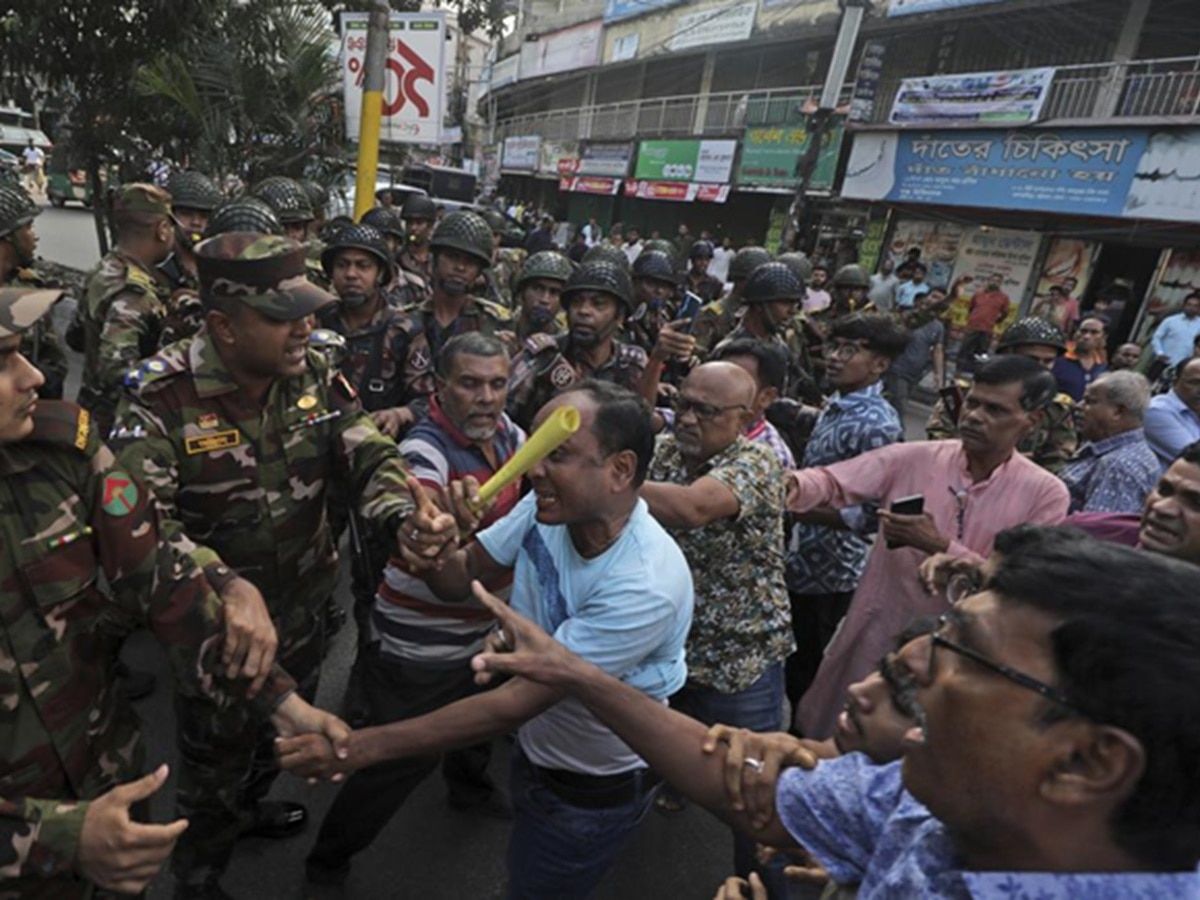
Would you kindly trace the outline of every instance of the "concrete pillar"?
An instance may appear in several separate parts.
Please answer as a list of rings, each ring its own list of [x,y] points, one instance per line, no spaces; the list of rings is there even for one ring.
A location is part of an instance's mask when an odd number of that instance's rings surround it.
[[[693,134],[700,135],[704,133],[709,104],[709,96],[711,92],[714,72],[715,68],[716,52],[710,49],[705,55],[698,100],[696,104],[692,130]]]
[[[1117,111],[1128,70],[1128,66],[1122,65],[1133,59],[1141,36],[1151,0],[1129,0],[1125,18],[1113,54],[1113,65],[1098,92],[1092,116],[1097,119],[1108,119],[1114,117]]]

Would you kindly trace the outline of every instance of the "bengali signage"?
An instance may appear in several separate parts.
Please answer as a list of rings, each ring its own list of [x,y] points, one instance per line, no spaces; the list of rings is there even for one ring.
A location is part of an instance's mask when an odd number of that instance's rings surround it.
[[[874,120],[876,102],[882,77],[883,66],[886,54],[886,43],[878,40],[868,40],[863,46],[853,90],[848,119],[852,122],[869,122]]]
[[[512,136],[505,139],[502,146],[501,166],[503,170],[524,171],[533,172],[537,170],[539,162],[541,137],[537,136]]]
[[[623,178],[628,175],[634,152],[634,145],[630,143],[587,143],[582,148],[576,172],[580,175],[599,176],[614,178]]]
[[[685,0],[606,0],[602,23],[608,24],[632,17],[644,15],[648,13],[678,5]]]
[[[1037,121],[1055,74],[1055,68],[1037,68],[1022,70],[928,76],[903,79],[892,108],[890,120],[893,124],[907,125],[971,124],[985,126],[990,124],[1019,125]]]
[[[705,184],[686,182],[670,182],[631,180],[625,182],[625,196],[648,200],[660,200],[680,202],[700,202],[723,203],[728,199],[730,186],[726,184]]]
[[[1036,232],[977,227],[966,232],[959,247],[952,275],[952,283],[958,283],[962,295],[970,297],[994,284],[1012,301],[1005,321],[996,327],[999,332],[1016,318],[1019,307],[1034,275],[1035,266],[1043,238]]]
[[[668,45],[671,53],[719,43],[747,40],[752,33],[757,12],[757,0],[690,13],[679,17]]]
[[[738,142],[731,140],[662,140],[640,142],[634,178],[654,181],[723,183],[729,181]]]
[[[617,194],[620,188],[621,180],[616,178],[612,178],[574,175],[561,177],[559,181],[559,191],[566,192],[613,196]]]
[[[740,185],[770,187],[795,187],[798,181],[797,168],[799,162],[810,147],[810,132],[803,126],[785,126],[773,128],[746,128],[736,181]],[[821,149],[809,186],[810,190],[825,191],[832,190],[845,126],[838,120],[823,137]]]
[[[577,171],[579,162],[578,143],[570,142],[543,140],[540,145],[538,172],[543,175],[551,175],[557,177],[561,175],[568,175]]]
[[[519,75],[522,80],[549,75],[596,65],[600,60],[602,25],[600,19],[568,28],[540,35],[534,40],[528,40],[521,45]]]
[[[1136,129],[1106,128],[1004,131],[876,132],[856,134],[841,193],[845,198],[1057,212],[1078,215],[1120,216],[1124,213],[1127,197],[1147,142],[1147,132]]]
[[[966,7],[989,4],[999,2],[1001,0],[890,0],[887,11],[888,17],[936,12]]]

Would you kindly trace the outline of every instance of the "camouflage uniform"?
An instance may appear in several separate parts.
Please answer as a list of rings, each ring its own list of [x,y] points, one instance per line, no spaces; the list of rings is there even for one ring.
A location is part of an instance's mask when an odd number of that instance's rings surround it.
[[[39,369],[45,378],[45,383],[38,391],[39,397],[46,399],[61,399],[63,395],[69,364],[60,339],[49,317],[43,317],[38,323],[22,334],[20,352]],[[28,268],[19,268],[7,283],[7,287],[34,289],[55,289],[57,285],[50,284],[35,270]]]
[[[394,534],[399,518],[412,509],[396,444],[378,432],[348,383],[317,350],[308,350],[306,372],[274,381],[261,409],[251,409],[204,331],[145,362],[129,375],[113,435],[124,465],[144,478],[165,508],[174,532],[184,532],[197,545],[190,553],[200,565],[224,564],[253,583],[263,594],[279,635],[278,659],[300,680],[302,694],[312,696],[323,651],[322,611],[337,582],[337,556],[325,513],[331,479],[345,484],[365,520]],[[202,702],[187,701],[180,710],[181,781],[178,807],[192,822],[175,855],[176,876],[190,888],[213,884],[229,861],[234,842],[276,776],[269,732],[247,726],[244,716],[229,714]],[[278,319],[296,319],[332,298],[304,280],[303,248],[291,241],[261,237],[247,247],[248,236],[229,234],[199,246],[203,298],[218,290]]]
[[[405,406],[409,399],[404,392],[403,370],[413,327],[412,321],[403,311],[384,302],[366,326],[352,332],[346,324],[340,306],[332,306],[318,315],[321,325],[345,337],[345,346],[339,355],[338,368],[356,390],[364,408],[369,412]]]
[[[204,311],[199,299],[199,282],[195,274],[179,261],[178,250],[168,261],[158,267],[159,276],[167,281],[169,293],[166,302],[166,313],[161,322],[157,350],[197,333],[204,320]]]
[[[116,646],[103,627],[103,615],[115,606],[146,623],[168,650],[183,691],[206,693],[216,705],[229,706],[233,689],[214,674],[220,667],[220,603],[208,580],[188,554],[188,542],[162,528],[161,512],[152,495],[116,465],[112,453],[101,443],[87,411],[69,404],[45,401],[36,410],[32,435],[0,447],[0,616],[0,722],[0,765],[5,773],[0,794],[0,894],[10,896],[86,897],[93,888],[73,873],[88,801],[141,774],[142,750],[139,723],[119,690],[113,690]],[[60,293],[29,295],[42,311],[15,311],[7,292],[0,292],[0,338],[27,329]],[[278,669],[255,704],[261,712],[271,708],[295,685]]]
[[[1045,410],[1043,421],[1017,446],[1019,452],[1050,472],[1057,474],[1078,448],[1079,440],[1075,419],[1075,404],[1069,395],[1060,392]],[[944,391],[926,424],[927,437],[932,441],[958,438],[958,419],[969,383],[959,380],[953,387]]]
[[[432,252],[428,253],[424,262],[419,261],[412,253],[411,247],[406,246],[399,254],[397,261],[400,268],[415,275],[421,279],[422,283],[431,289],[432,283],[432,265],[433,261]]]
[[[554,396],[578,381],[593,378],[614,383],[638,392],[648,360],[646,352],[639,347],[613,340],[609,358],[597,369],[591,370],[578,358],[567,333],[555,339],[554,344],[535,354],[532,347],[525,347],[514,360],[508,388],[507,413],[518,425],[528,430],[538,410]]]
[[[782,332],[765,339],[755,336],[740,323],[718,346],[740,340],[760,341],[778,344],[786,353],[788,361],[788,370],[785,396],[813,405],[822,405],[824,397],[813,374],[812,361],[804,337],[802,321],[797,315]]]
[[[697,315],[691,332],[696,341],[697,353],[702,356],[706,355],[726,338],[738,326],[740,306],[739,300],[730,294],[704,306]]]
[[[428,284],[419,276],[394,264],[391,278],[386,286],[382,289],[387,303],[397,309],[403,309],[407,307],[419,304],[430,296],[430,290]]]
[[[515,248],[503,248],[497,251],[493,265],[481,276],[487,280],[487,298],[511,310],[515,309],[516,283],[527,255],[526,250]]]
[[[556,338],[567,334],[567,320],[566,313],[560,310],[558,314],[547,324],[539,327],[529,322],[523,317],[518,317],[515,322],[515,334],[520,345],[524,346],[527,340],[535,334],[545,334]]]

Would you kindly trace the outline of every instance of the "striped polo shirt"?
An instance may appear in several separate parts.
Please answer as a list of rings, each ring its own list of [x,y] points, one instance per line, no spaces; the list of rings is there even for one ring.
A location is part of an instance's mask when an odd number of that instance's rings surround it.
[[[493,616],[473,598],[456,604],[441,601],[420,578],[410,573],[400,559],[393,557],[385,568],[372,615],[373,635],[380,641],[382,653],[410,664],[435,668],[458,668],[482,649],[484,639],[496,623]],[[525,433],[504,414],[492,442],[497,466],[493,467],[478,446],[461,433],[432,398],[428,414],[410,429],[399,447],[407,468],[425,486],[435,490],[472,475],[481,485],[524,443]],[[516,505],[523,487],[519,482],[504,489],[479,527],[483,529],[507,514]],[[513,575],[509,572],[484,586],[495,595],[507,600]]]

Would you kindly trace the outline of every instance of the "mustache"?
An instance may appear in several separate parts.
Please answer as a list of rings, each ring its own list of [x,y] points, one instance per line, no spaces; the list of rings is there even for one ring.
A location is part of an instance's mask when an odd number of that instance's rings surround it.
[[[887,685],[893,702],[898,710],[907,717],[915,719],[924,716],[916,698],[917,687],[915,678],[910,671],[897,665],[894,656],[889,654],[881,659],[879,670]]]

